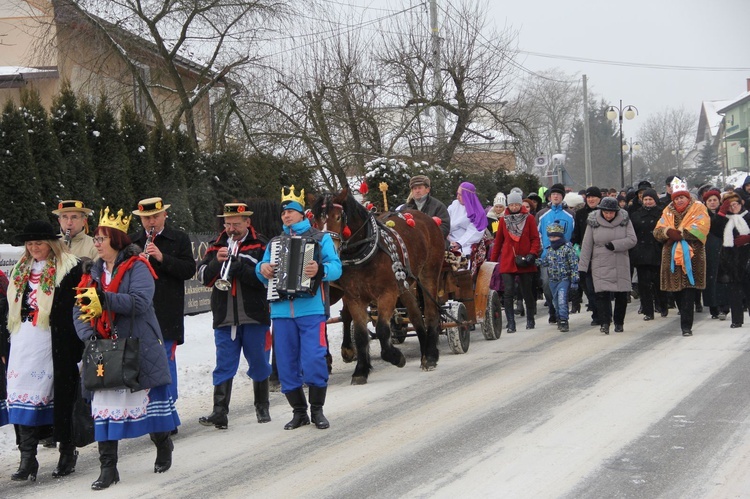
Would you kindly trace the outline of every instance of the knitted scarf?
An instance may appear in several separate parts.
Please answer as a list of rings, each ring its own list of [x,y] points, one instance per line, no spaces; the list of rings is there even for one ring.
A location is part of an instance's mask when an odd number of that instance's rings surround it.
[[[67,253],[63,254],[59,263],[51,252],[42,272],[37,290],[37,310],[33,317],[33,325],[45,330],[50,328],[49,320],[55,293],[55,289],[59,286],[63,279],[78,262],[77,256]],[[11,334],[18,332],[21,324],[21,314],[23,295],[31,275],[31,260],[25,254],[17,263],[12,270],[8,290],[8,329]]]
[[[522,233],[525,226],[526,221],[529,215],[521,212],[513,214],[507,211],[504,220],[509,234],[512,240],[519,241]]]
[[[743,211],[738,214],[726,214],[727,223],[724,229],[723,236],[723,247],[734,247],[734,235],[732,231],[736,229],[739,235],[746,235],[750,234],[750,229],[744,218],[748,211]]]

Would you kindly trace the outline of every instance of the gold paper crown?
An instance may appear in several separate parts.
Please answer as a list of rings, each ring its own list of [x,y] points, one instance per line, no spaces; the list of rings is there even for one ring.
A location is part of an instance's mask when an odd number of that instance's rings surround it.
[[[293,201],[298,202],[304,209],[305,203],[305,193],[304,189],[301,189],[299,195],[295,196],[295,189],[294,185],[289,187],[288,195],[285,192],[286,188],[282,186],[281,192],[282,196],[281,199],[281,203],[284,203],[286,201]]]
[[[123,216],[124,212],[121,208],[117,213],[117,216],[110,213],[110,208],[106,207],[103,212],[100,211],[99,227],[110,227],[121,231],[127,234],[132,215],[125,217]]]

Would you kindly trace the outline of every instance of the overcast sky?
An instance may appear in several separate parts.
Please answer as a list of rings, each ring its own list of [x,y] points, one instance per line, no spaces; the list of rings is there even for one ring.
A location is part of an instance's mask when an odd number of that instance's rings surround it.
[[[638,125],[649,115],[669,107],[684,107],[698,117],[702,100],[732,100],[747,89],[746,80],[750,75],[750,0],[629,0],[622,2],[602,0],[493,0],[488,4],[498,30],[510,26],[519,32],[519,50],[560,56],[651,65],[746,68],[742,71],[673,70],[590,63],[520,54],[518,61],[529,70],[538,71],[557,67],[569,74],[587,74],[590,91],[610,102],[636,105],[640,113],[639,117],[623,124],[624,135],[637,137]],[[383,16],[382,8],[397,9],[422,3],[414,0],[340,0],[342,4],[369,6],[377,16]],[[441,9],[450,4],[447,0],[437,0]]]

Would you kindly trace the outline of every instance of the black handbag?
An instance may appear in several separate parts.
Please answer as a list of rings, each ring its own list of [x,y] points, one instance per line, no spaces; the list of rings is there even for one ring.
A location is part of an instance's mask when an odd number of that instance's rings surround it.
[[[523,268],[527,267],[532,264],[532,260],[529,257],[530,255],[525,256],[517,255],[515,251],[515,248],[513,248],[514,256],[515,263],[517,268]]]
[[[91,391],[120,388],[129,388],[133,391],[140,390],[139,377],[140,370],[139,353],[139,340],[135,338],[120,338],[114,337],[106,339],[93,339],[86,341],[83,359],[83,375],[84,387]]]
[[[72,443],[79,448],[90,444],[95,441],[95,436],[94,421],[90,402],[82,397],[81,392],[80,383],[77,383],[76,396],[73,406],[72,423]]]

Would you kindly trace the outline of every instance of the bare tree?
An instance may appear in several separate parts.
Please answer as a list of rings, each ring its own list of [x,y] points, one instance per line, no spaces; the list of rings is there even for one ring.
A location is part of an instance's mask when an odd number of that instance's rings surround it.
[[[683,108],[666,108],[660,112],[650,115],[640,129],[639,134],[643,152],[642,156],[646,163],[648,169],[657,180],[670,174],[683,173],[681,159],[693,146],[698,117]]]

